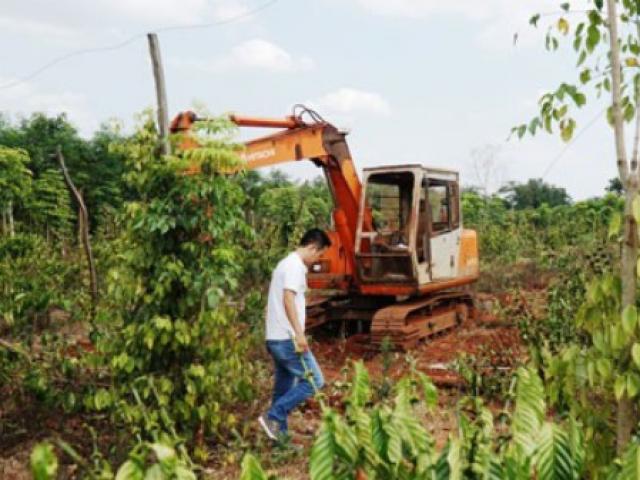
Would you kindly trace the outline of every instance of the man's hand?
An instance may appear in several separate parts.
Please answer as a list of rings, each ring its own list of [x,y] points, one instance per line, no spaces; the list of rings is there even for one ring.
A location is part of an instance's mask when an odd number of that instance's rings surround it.
[[[295,347],[297,352],[305,352],[309,351],[309,346],[306,338],[304,334],[304,333],[300,334],[297,334],[294,339],[294,341]]]

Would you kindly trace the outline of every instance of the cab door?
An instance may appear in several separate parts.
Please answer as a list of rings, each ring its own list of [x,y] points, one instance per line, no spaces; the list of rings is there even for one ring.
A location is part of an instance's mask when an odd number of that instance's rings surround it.
[[[430,227],[431,279],[435,281],[449,279],[456,277],[459,247],[461,238],[458,185],[457,180],[428,178],[428,199],[430,211]]]
[[[427,177],[425,173],[421,180],[418,198],[418,207],[415,249],[416,253],[418,281],[421,285],[431,282],[431,268],[430,221],[430,209],[428,197],[429,185]]]

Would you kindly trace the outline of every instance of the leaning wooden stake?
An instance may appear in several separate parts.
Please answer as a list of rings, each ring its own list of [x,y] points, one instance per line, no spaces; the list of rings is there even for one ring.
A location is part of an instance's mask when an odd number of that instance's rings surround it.
[[[89,223],[88,212],[82,196],[75,186],[70,176],[64,161],[61,146],[57,145],[56,156],[66,182],[69,188],[73,194],[79,206],[80,219],[79,222],[82,228],[81,235],[89,270],[90,280],[90,292],[92,301],[91,308],[91,318],[94,319],[98,301],[98,286],[96,269],[89,237]]]
[[[157,102],[157,111],[161,150],[164,155],[169,155],[171,152],[169,140],[168,136],[169,132],[168,107],[165,82],[159,44],[157,34],[149,32],[148,37],[149,47],[155,83]]]

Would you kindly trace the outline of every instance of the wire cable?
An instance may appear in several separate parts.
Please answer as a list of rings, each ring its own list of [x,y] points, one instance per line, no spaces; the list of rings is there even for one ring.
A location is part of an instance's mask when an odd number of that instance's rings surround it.
[[[589,128],[593,126],[596,122],[609,107],[605,107],[594,116],[580,131],[576,136],[572,138],[570,142],[566,144],[560,152],[553,158],[544,171],[541,177],[543,179],[549,174],[551,170],[560,159],[565,155],[568,150]]]
[[[140,39],[145,37],[148,33],[138,33],[121,42],[107,46],[91,48],[74,51],[53,59],[30,73],[0,86],[0,90],[9,89],[33,79],[45,71],[71,58],[95,53],[99,53],[117,50],[123,48]],[[154,32],[167,32],[192,29],[204,29],[228,24],[236,22],[254,15],[268,8],[278,2],[278,0],[269,0],[255,8],[237,15],[230,17],[226,19],[213,22],[198,24],[170,26],[162,27],[152,30]]]

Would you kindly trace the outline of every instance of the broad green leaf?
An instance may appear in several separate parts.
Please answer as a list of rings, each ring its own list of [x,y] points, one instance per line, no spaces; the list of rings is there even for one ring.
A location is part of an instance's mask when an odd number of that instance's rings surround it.
[[[535,454],[534,463],[536,467],[537,474],[536,478],[539,480],[572,480],[575,478],[574,473],[575,468],[569,438],[566,432],[558,426],[550,422],[546,422],[540,431],[537,441],[538,447]]]
[[[637,311],[635,305],[627,305],[624,309],[622,315],[622,324],[624,332],[629,335],[634,332],[638,322]]]
[[[525,455],[530,455],[536,449],[535,438],[542,424],[546,409],[543,386],[539,376],[532,368],[518,368],[515,409],[513,414],[512,427],[515,446]]]
[[[332,418],[329,415],[324,417],[322,424],[311,449],[309,461],[309,472],[311,480],[334,480],[333,467],[335,452],[335,447],[331,427]]]
[[[613,238],[616,237],[620,234],[620,230],[622,222],[622,217],[619,212],[615,212],[612,216],[609,224],[608,233],[609,238]]]
[[[162,462],[162,461],[175,458],[176,456],[175,450],[170,446],[159,443],[155,443],[151,445],[151,448],[155,454],[158,460]]]
[[[96,392],[94,396],[94,405],[97,410],[102,410],[110,406],[112,402],[112,398],[110,392],[103,388],[99,388]]]
[[[631,350],[632,358],[636,367],[640,369],[640,343],[634,343]]]
[[[636,372],[631,372],[627,374],[627,378],[626,387],[628,395],[631,399],[635,398],[640,391],[640,377]]]
[[[143,480],[144,476],[144,472],[137,462],[129,460],[121,465],[116,474],[115,480]]]
[[[51,445],[47,443],[39,443],[34,448],[31,454],[30,459],[31,472],[33,476],[34,480],[55,480],[58,468],[58,461]]]
[[[592,24],[588,27],[587,31],[586,44],[587,50],[590,54],[592,52],[600,41],[601,35],[599,28],[596,25]]]
[[[167,480],[167,476],[164,472],[162,466],[159,464],[155,464],[146,469],[144,476],[144,480]]]
[[[175,480],[197,480],[195,473],[191,470],[183,466],[179,465],[175,468],[174,476],[175,474]],[[258,480],[262,480],[264,477],[251,477]],[[241,476],[241,480],[243,480],[242,478]]]
[[[258,460],[251,454],[247,452],[244,456],[242,461],[241,468],[240,480],[267,480],[268,478],[266,474],[262,468]]]
[[[628,67],[636,67],[639,65],[638,60],[636,57],[629,57],[625,59],[625,65]]]
[[[365,405],[369,401],[371,396],[369,374],[362,360],[354,363],[354,371],[351,390],[349,397],[350,404],[356,407],[360,407]]]
[[[449,447],[447,457],[447,461],[449,468],[449,480],[460,480],[462,479],[464,463],[463,462],[463,458],[462,447],[459,439],[451,439],[449,443]]]
[[[629,442],[625,453],[622,458],[622,470],[617,478],[620,480],[637,480],[640,476],[640,446],[635,442]]]
[[[611,361],[605,358],[601,358],[596,361],[597,370],[599,374],[604,380],[609,379],[612,373],[612,368]]]

